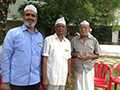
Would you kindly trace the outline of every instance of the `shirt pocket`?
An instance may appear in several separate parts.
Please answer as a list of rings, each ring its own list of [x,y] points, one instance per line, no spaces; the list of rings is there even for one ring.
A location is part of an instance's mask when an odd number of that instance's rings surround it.
[[[24,49],[24,48],[26,45],[25,46],[25,41],[22,37],[18,36],[19,37],[15,38],[14,42],[14,46],[15,48]]]
[[[15,37],[14,42],[14,48],[20,51],[22,51],[26,50],[26,47],[29,47],[30,43],[30,39],[28,37],[24,37],[26,36],[22,33],[20,33]]]
[[[92,55],[93,55],[94,51],[94,46],[92,45],[88,45],[88,53]]]
[[[70,52],[70,49],[68,48],[64,48],[63,51],[63,57],[67,60],[68,60],[70,55],[69,56]]]
[[[40,57],[42,53],[42,47],[37,46],[37,48],[35,50],[35,54]]]
[[[34,54],[32,58],[34,62],[33,63],[33,67],[37,70],[38,70],[41,68],[39,67],[41,63],[41,58],[42,54],[41,56],[42,52],[42,46],[41,48],[38,44],[35,48],[34,46]]]

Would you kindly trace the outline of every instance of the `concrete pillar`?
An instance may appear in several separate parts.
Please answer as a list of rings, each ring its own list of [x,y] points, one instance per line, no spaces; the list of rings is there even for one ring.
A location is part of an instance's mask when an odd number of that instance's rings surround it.
[[[112,33],[112,42],[117,43],[118,42],[118,38],[119,32],[117,31],[113,32]]]

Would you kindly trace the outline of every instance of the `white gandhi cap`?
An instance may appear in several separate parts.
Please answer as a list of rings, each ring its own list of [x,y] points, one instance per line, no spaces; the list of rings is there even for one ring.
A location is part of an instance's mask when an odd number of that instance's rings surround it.
[[[90,27],[90,32],[92,32],[92,29]]]
[[[61,23],[65,25],[66,27],[66,23],[64,17],[57,19],[55,25],[55,26],[59,23]]]
[[[31,4],[32,5],[28,5],[24,8],[24,12],[26,10],[33,10],[36,14],[37,12],[37,10],[35,6]]]
[[[82,24],[89,25],[89,23],[85,20],[81,22],[80,25]]]

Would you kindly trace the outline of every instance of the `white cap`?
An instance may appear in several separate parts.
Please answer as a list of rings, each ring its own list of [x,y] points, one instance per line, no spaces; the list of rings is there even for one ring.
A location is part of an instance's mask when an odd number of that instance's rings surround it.
[[[26,10],[33,10],[36,14],[37,12],[37,10],[35,6],[31,4],[32,5],[28,5],[24,8],[24,12]]]
[[[77,31],[75,34],[80,35]]]
[[[90,32],[92,32],[92,29],[90,27]]]
[[[89,25],[89,23],[85,20],[80,23],[81,24]]]
[[[55,26],[59,23],[61,23],[65,25],[66,27],[66,23],[64,17],[57,19],[55,25]]]

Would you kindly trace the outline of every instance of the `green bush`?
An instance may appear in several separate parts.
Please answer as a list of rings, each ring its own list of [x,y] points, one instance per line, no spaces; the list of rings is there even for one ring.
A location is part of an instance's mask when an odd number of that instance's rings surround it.
[[[93,28],[92,34],[94,34],[92,35],[96,37],[96,39],[100,42],[98,43],[105,44],[113,44],[111,43],[112,33],[112,27],[107,27],[101,26],[103,27],[97,27]]]

